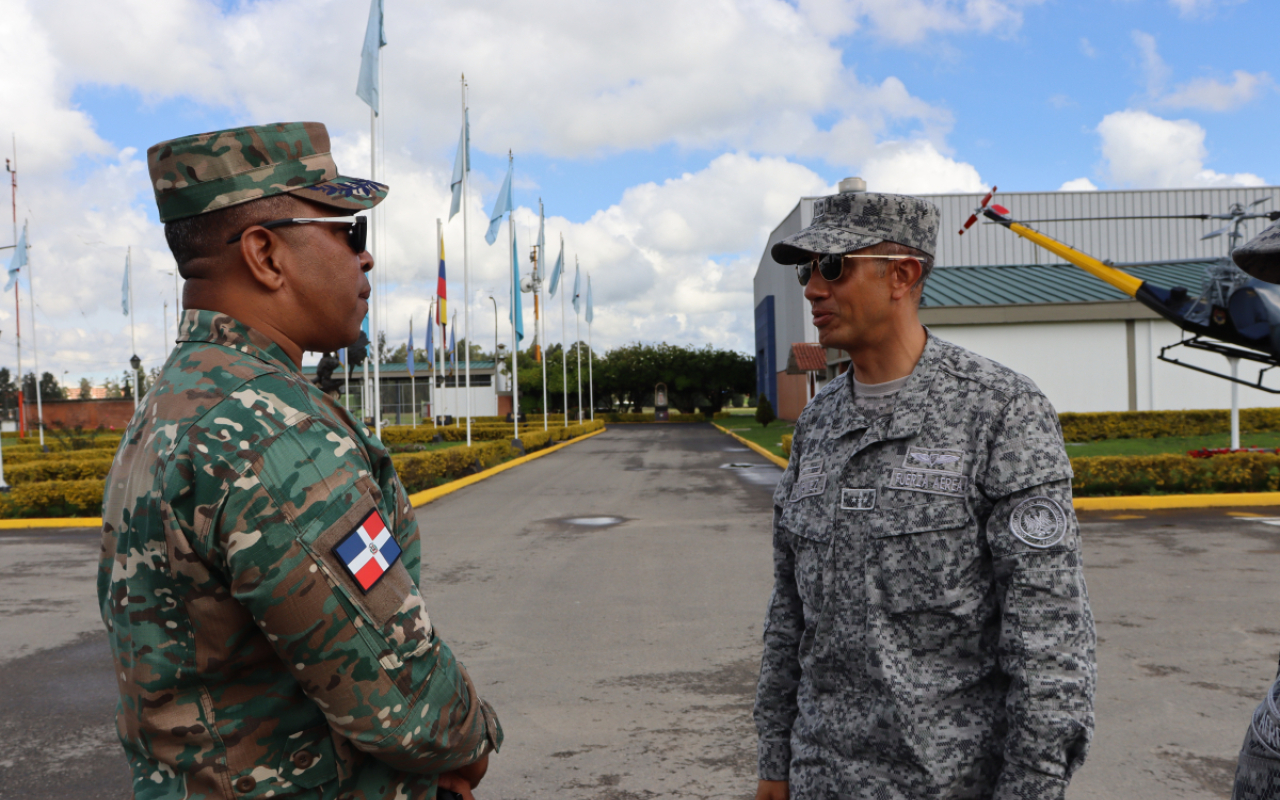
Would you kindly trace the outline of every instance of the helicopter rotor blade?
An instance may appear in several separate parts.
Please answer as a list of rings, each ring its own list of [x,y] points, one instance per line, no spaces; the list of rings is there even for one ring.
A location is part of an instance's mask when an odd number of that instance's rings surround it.
[[[1259,205],[1272,199],[1272,196],[1265,196],[1250,203],[1249,207],[1253,207]]]
[[[958,234],[963,235],[977,220],[979,215],[983,213],[997,189],[994,185],[991,190],[985,195],[979,205],[965,222]]]
[[[1206,234],[1201,237],[1202,241],[1217,237],[1227,232],[1231,229],[1231,226],[1225,226]]]
[[[1085,217],[1077,218],[1051,218],[1020,220],[1021,222],[1030,223],[1090,221],[1130,220],[1145,219],[1193,219],[1204,220],[1212,218],[1209,214],[1194,214],[1192,215],[1150,215],[1116,216]]]

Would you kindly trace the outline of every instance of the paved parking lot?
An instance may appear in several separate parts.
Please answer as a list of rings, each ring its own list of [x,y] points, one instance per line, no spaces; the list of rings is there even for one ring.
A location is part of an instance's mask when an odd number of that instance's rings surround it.
[[[449,496],[419,511],[424,530],[424,590],[440,633],[456,650],[503,719],[508,740],[479,793],[486,798],[564,798],[751,797],[754,789],[754,732],[750,718],[763,609],[770,589],[769,495],[780,471],[708,426],[616,426],[606,433]],[[1099,629],[1098,733],[1088,762],[1071,786],[1069,798],[1225,798],[1248,717],[1275,673],[1280,646],[1280,524],[1255,508],[1205,511],[1083,514],[1087,578]],[[128,778],[112,724],[115,687],[95,605],[95,531],[0,531],[0,730],[9,746],[0,757],[0,796],[30,798],[121,798],[128,794]]]

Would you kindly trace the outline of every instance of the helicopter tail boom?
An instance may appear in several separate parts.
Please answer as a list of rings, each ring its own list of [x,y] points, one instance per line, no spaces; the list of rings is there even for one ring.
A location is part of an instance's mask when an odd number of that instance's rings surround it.
[[[1081,252],[1040,232],[1012,220],[998,212],[1004,210],[1001,206],[984,208],[984,215],[1022,237],[1062,258],[1112,286],[1131,297],[1136,297],[1143,281]]]

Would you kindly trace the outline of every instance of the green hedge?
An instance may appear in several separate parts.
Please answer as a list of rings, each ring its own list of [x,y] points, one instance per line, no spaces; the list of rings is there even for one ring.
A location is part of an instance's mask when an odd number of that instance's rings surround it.
[[[1194,458],[1188,455],[1162,454],[1158,455],[1083,457],[1070,459],[1075,475],[1071,486],[1076,497],[1130,495],[1255,492],[1280,491],[1280,454],[1237,453],[1206,458]]]
[[[112,453],[107,453],[103,456],[70,458],[39,458],[17,463],[10,463],[6,460],[4,475],[7,482],[12,485],[26,484],[46,481],[104,479],[113,463]]]
[[[1166,436],[1186,437],[1230,432],[1230,410],[1207,410],[1076,413],[1070,412],[1060,414],[1065,441],[1084,442],[1111,439],[1136,438],[1154,438]],[[1280,430],[1280,408],[1254,408],[1240,410],[1240,426],[1243,433]]]

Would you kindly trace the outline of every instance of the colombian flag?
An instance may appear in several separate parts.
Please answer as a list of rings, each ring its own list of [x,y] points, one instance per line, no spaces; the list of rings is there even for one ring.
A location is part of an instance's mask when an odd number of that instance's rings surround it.
[[[446,308],[447,288],[444,243],[441,236],[440,245],[438,279],[437,296],[438,294],[437,319],[437,323],[443,326],[447,323],[448,319]]]

